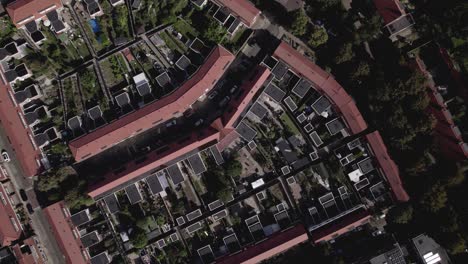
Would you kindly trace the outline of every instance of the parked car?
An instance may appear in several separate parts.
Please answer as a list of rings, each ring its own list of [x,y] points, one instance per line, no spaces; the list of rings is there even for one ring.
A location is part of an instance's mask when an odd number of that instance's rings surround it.
[[[239,86],[235,85],[230,89],[230,93],[231,95],[235,94],[238,89],[238,87]]]
[[[1,154],[3,162],[10,162],[11,160],[9,155],[7,151],[6,150],[2,150]]]
[[[230,99],[230,97],[228,96],[224,97],[219,103],[219,107],[221,108],[227,105]]]
[[[200,119],[198,120],[193,124],[196,126],[197,127],[203,124],[204,123],[204,119]]]
[[[211,100],[215,98],[218,94],[218,91],[215,91],[211,93],[208,95],[209,100],[210,99]]]

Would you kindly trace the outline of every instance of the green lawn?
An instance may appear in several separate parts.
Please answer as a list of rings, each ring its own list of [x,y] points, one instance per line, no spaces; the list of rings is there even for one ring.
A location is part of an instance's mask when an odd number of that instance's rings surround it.
[[[185,46],[181,45],[179,41],[174,38],[169,34],[165,31],[159,32],[160,36],[166,44],[169,49],[178,51],[178,52],[182,54],[185,52],[186,48]],[[183,48],[185,47],[185,49]]]
[[[182,34],[184,36],[189,39],[192,39],[198,36],[199,34],[199,32],[184,20],[182,19],[178,19],[173,25],[174,29],[178,32]]]
[[[287,113],[283,113],[280,117],[280,119],[283,125],[285,125],[286,129],[287,129],[292,133],[296,135],[300,135],[300,131],[291,119]]]

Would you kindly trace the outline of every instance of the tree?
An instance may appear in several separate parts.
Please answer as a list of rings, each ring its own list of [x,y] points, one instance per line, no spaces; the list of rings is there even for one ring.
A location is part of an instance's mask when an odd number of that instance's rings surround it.
[[[447,198],[447,193],[445,189],[440,183],[436,183],[425,192],[422,197],[421,202],[421,203],[425,209],[429,211],[434,213],[437,212],[446,205],[448,197]]]
[[[301,8],[291,14],[294,20],[292,22],[290,28],[291,33],[296,36],[302,36],[306,33],[309,20],[303,9]]]
[[[225,188],[218,190],[216,193],[216,197],[225,203],[230,200],[232,196],[231,197],[231,192],[229,188]]]
[[[325,44],[328,40],[328,35],[325,28],[324,27],[314,26],[310,35],[307,43],[313,48],[315,48],[323,44]]]
[[[413,207],[408,204],[404,204],[394,207],[389,211],[388,216],[389,221],[398,224],[405,224],[409,223],[412,219],[413,215]]]
[[[136,226],[140,229],[144,230],[148,232],[150,231],[151,223],[152,225],[153,220],[151,216],[148,216],[141,218],[136,221]]]
[[[41,176],[42,177],[38,177],[37,188],[39,191],[44,192],[59,188],[64,181],[68,178],[77,175],[75,170],[71,167],[70,166],[66,166],[55,170],[53,170],[46,174]]]
[[[135,248],[140,249],[144,248],[147,244],[148,243],[148,239],[146,233],[143,229],[136,227],[135,227],[130,234],[130,238],[129,236],[130,241]]]
[[[361,79],[360,78],[369,76],[370,72],[370,67],[368,63],[364,61],[360,61],[357,66],[352,69],[350,73],[350,78],[353,80]]]
[[[208,25],[203,29],[202,33],[202,37],[207,40],[214,43],[221,43],[223,40],[226,34],[226,29],[221,25],[213,19],[210,19]]]
[[[367,20],[362,22],[360,27],[356,30],[355,37],[355,43],[361,43],[365,41],[370,41],[376,38],[381,35],[383,24],[382,18],[378,14],[374,14],[371,18]]]
[[[345,43],[338,51],[337,55],[334,60],[335,64],[340,64],[349,61],[354,58],[355,54],[354,55],[353,47],[352,43]]]
[[[226,163],[225,171],[225,175],[228,176],[235,178],[239,178],[242,173],[243,166],[242,165],[237,159],[233,159]]]

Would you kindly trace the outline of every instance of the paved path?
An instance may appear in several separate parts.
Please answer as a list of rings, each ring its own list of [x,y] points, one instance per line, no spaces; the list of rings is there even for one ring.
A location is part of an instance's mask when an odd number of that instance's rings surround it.
[[[35,199],[35,196],[29,195],[28,202],[33,206],[37,206],[34,208],[34,213],[29,215],[31,220],[31,225],[36,234],[41,244],[50,263],[59,264],[64,263],[63,255],[59,248],[54,236],[52,234],[49,223],[40,207]],[[16,155],[8,141],[6,134],[2,126],[0,126],[0,148],[4,149],[10,153],[11,162],[3,163],[3,164],[9,175],[9,177],[15,188],[18,194],[20,189],[24,190],[29,194],[33,187],[33,179],[30,177],[25,177],[22,171]]]

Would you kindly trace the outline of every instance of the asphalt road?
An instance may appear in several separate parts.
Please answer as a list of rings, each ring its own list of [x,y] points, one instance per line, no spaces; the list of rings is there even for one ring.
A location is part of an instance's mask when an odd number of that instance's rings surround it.
[[[65,262],[63,255],[59,248],[54,236],[52,234],[50,225],[41,207],[37,206],[34,210],[34,214],[30,214],[31,225],[37,236],[48,259],[47,263],[54,263],[60,264]],[[28,193],[33,187],[33,182],[32,178],[26,177],[23,174],[19,163],[16,158],[16,156],[9,142],[2,126],[0,126],[0,149],[4,149],[10,154],[11,161],[7,163],[3,163],[11,181],[16,188],[16,192],[19,196],[19,190],[22,189]],[[35,199],[35,197],[28,197],[28,201],[32,205],[38,205],[37,201],[29,201],[31,199]]]

